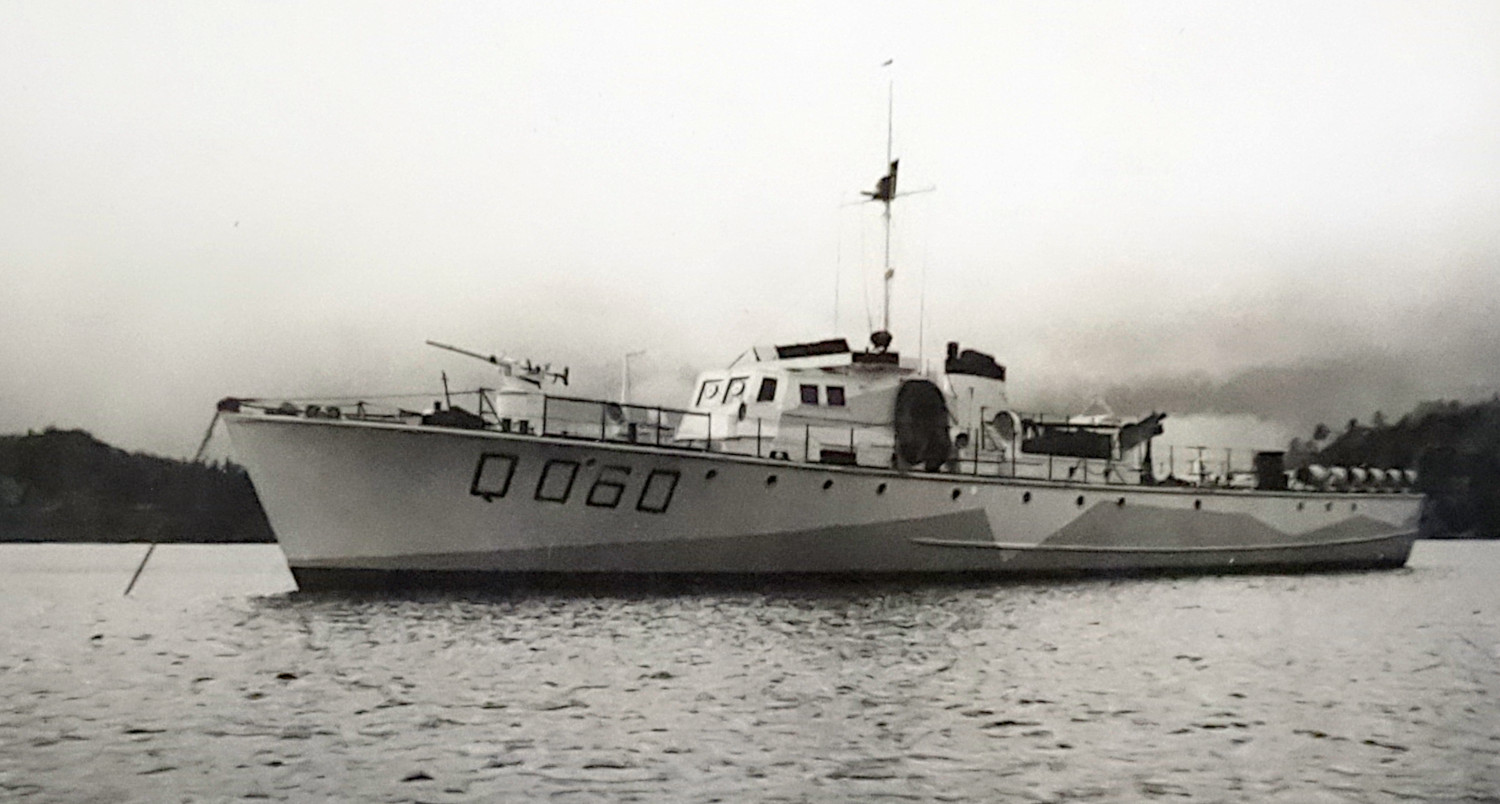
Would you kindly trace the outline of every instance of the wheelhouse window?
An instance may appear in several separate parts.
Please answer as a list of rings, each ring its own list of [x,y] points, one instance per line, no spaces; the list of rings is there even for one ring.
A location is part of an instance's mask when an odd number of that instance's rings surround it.
[[[701,406],[706,403],[715,402],[718,398],[723,386],[723,380],[705,380],[701,387],[695,402],[695,406]]]
[[[744,396],[746,388],[747,377],[735,377],[730,379],[722,400],[725,405],[730,404]]]
[[[776,393],[778,382],[776,378],[762,378],[757,397],[756,402],[768,402],[773,401]]]
[[[817,385],[807,384],[800,384],[800,395],[801,403],[807,405],[815,405],[819,404],[819,390]]]
[[[826,387],[827,404],[831,406],[841,407],[845,406],[845,400],[844,387],[840,386],[830,386]]]

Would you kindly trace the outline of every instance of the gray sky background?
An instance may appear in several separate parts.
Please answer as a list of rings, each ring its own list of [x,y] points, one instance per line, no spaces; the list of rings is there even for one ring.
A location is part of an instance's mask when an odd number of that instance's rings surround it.
[[[1489,395],[1500,387],[1500,3],[553,3],[0,3],[0,432],[79,425],[124,448],[190,454],[219,396],[432,390],[440,368],[472,386],[484,372],[422,345],[426,337],[572,365],[577,393],[612,393],[623,352],[648,349],[634,364],[639,398],[677,405],[695,368],[726,363],[750,345],[834,335],[836,286],[839,334],[864,343],[868,308],[878,311],[879,207],[849,205],[883,173],[887,79],[896,80],[896,146],[903,188],[937,187],[897,204],[897,348],[916,352],[921,309],[928,357],[950,338],[993,351],[1009,366],[1018,403],[1065,403],[1118,387],[1137,404],[1260,414],[1293,424],[1403,411],[1425,397]]]

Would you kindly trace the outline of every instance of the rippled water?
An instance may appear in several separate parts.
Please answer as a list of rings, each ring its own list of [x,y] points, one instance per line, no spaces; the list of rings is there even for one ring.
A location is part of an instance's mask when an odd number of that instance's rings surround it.
[[[1011,584],[845,584],[749,591],[374,597],[296,595],[274,546],[160,548],[130,599],[119,597],[142,547],[0,546],[0,799],[26,801],[318,800],[457,801],[1193,800],[1198,801],[1498,801],[1500,785],[1500,543],[1419,543],[1409,569],[1378,573]]]

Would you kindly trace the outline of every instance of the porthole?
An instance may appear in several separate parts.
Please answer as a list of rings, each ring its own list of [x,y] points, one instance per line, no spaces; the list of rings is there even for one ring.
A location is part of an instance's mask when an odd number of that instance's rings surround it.
[[[1126,498],[1120,496],[1116,502],[1117,507],[1121,507],[1125,506],[1126,502]]]
[[[887,483],[882,483],[877,486],[876,491],[877,495],[882,495],[886,492],[887,488]]]
[[[1333,506],[1333,502],[1327,502],[1325,505],[1325,511],[1331,511]]]
[[[1023,505],[1031,502],[1032,496],[1031,492],[1028,491],[1023,493],[1022,498]]]
[[[1082,507],[1085,503],[1085,497],[1082,495],[1080,495],[1076,498],[1075,502],[1077,506]]]
[[[778,481],[778,476],[773,474],[766,477],[766,486],[769,487],[776,485]]]
[[[1299,512],[1305,509],[1305,502],[1298,501],[1296,508]]]
[[[716,469],[711,469],[706,472],[704,476],[706,480],[711,480],[717,477],[718,473]]]
[[[1194,500],[1194,510],[1202,510],[1202,500]]]
[[[951,493],[951,499],[956,500],[960,498],[961,494],[961,490],[957,488],[954,488]]]
[[[833,481],[830,479],[828,479],[823,482],[822,487],[825,491],[829,489],[833,486]]]

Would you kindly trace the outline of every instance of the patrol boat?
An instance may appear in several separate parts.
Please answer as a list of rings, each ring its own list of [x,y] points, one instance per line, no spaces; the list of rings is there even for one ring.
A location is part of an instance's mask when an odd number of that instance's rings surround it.
[[[887,235],[883,325],[860,350],[841,338],[754,348],[731,365],[702,372],[684,409],[554,395],[568,372],[433,342],[494,365],[497,385],[458,395],[424,413],[379,406],[370,399],[279,401],[228,397],[219,404],[238,459],[247,469],[293,574],[302,588],[392,582],[505,584],[507,576],[528,573],[597,578],[604,574],[861,574],[984,573],[998,576],[1349,569],[1403,566],[1409,556],[1422,509],[1411,472],[1400,467],[1309,468],[1289,475],[1278,452],[1255,453],[1250,467],[1197,455],[1180,475],[1176,456],[1152,455],[1152,440],[1163,433],[1163,413],[1127,422],[1110,416],[1050,417],[1017,412],[1006,395],[1006,367],[988,353],[950,343],[940,366],[928,367],[891,349],[889,228],[891,204],[897,197],[897,160],[889,159],[887,172],[867,198],[883,204]]]

